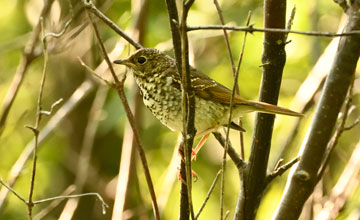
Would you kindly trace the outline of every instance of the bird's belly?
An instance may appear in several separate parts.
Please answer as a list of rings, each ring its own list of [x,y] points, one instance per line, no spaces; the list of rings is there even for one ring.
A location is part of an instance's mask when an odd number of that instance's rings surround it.
[[[152,113],[152,114],[166,126],[172,130],[177,131],[182,131],[183,126],[182,115],[182,107],[181,92],[177,89],[173,87],[166,87],[162,86],[161,88],[151,88],[145,87],[141,88],[143,95],[143,101],[145,105]],[[195,100],[195,127],[198,134],[215,129],[227,123],[228,121],[228,107],[218,103],[200,98],[196,97]],[[233,118],[240,117],[234,110]]]

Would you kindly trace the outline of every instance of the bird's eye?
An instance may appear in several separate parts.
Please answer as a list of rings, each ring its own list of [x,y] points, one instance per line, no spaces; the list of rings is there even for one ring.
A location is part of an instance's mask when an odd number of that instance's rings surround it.
[[[139,56],[137,60],[139,64],[144,64],[147,60],[145,57],[141,56],[140,57]]]

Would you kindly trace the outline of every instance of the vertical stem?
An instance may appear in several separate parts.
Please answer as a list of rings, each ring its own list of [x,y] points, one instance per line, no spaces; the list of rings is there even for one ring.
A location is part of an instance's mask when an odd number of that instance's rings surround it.
[[[244,175],[245,179],[245,190],[239,197],[238,205],[234,219],[254,219],[265,187],[265,182],[267,166],[270,150],[273,126],[274,122],[274,115],[258,113],[256,117],[253,138],[248,166],[245,171]],[[262,58],[263,68],[263,75],[260,92],[260,101],[273,104],[277,104],[281,81],[282,73],[286,58],[285,47],[285,34],[281,33],[275,33],[265,32],[264,37],[264,46]],[[264,0],[264,18],[265,28],[285,28],[286,22],[286,0]]]

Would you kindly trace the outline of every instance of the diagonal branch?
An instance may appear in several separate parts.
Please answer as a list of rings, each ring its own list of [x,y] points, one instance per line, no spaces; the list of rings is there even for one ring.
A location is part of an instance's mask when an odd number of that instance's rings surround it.
[[[318,173],[323,161],[337,118],[353,78],[360,53],[360,36],[347,36],[341,38],[339,44],[338,49],[329,74],[326,80],[320,100],[315,112],[314,118],[307,133],[307,137],[304,141],[301,148],[301,159],[297,167],[289,178],[286,189],[282,198],[279,206],[273,217],[274,220],[297,219],[301,212],[303,205],[313,191],[318,178]],[[360,2],[354,1],[353,5],[349,8],[350,12],[344,31],[349,32],[355,30],[360,30]]]
[[[126,98],[124,90],[124,83],[125,77],[120,81],[117,77],[102,41],[96,24],[95,24],[93,19],[89,11],[87,11],[90,21],[94,29],[95,35],[97,39],[103,55],[106,62],[108,66],[115,83],[115,87],[124,107],[126,114],[133,131],[138,151],[144,171],[145,176],[147,184],[149,189],[152,202],[155,219],[160,219],[160,216],[153,184],[147,162],[144,150],[141,143],[140,138],[139,132],[136,126],[135,119],[132,113]],[[88,9],[88,4],[94,4],[89,0],[84,0],[83,3],[85,8]]]

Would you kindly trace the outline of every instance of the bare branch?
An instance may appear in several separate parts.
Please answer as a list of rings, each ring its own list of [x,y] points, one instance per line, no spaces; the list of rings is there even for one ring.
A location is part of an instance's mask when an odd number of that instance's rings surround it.
[[[240,193],[234,217],[234,220],[247,220],[254,219],[266,185],[266,174],[271,145],[272,134],[275,116],[261,113],[257,113],[256,116],[251,148],[248,165],[244,173],[244,183],[245,187],[244,192]],[[286,46],[286,37],[284,33],[274,33],[266,32],[263,39],[263,44],[262,63],[267,65],[262,66],[263,70],[259,100],[265,102],[272,104],[277,104],[280,88],[283,70],[286,59],[285,44]],[[276,1],[264,0],[264,24],[266,28],[284,29],[286,26],[286,0]]]
[[[242,160],[240,156],[237,154],[235,150],[232,146],[230,142],[228,144],[228,150],[227,152],[229,156],[234,163],[238,169],[241,169],[247,166],[246,162]],[[221,145],[221,146],[225,148],[225,143],[226,143],[225,139],[221,134],[220,132],[213,132],[214,137],[216,138]]]
[[[30,220],[32,219],[32,210],[34,205],[33,200],[33,194],[35,185],[35,181],[37,164],[38,142],[39,131],[39,127],[42,116],[42,97],[45,83],[47,74],[47,66],[48,60],[47,43],[44,35],[45,29],[44,31],[43,17],[40,18],[42,37],[43,41],[42,42],[44,59],[42,75],[41,79],[39,92],[37,102],[37,109],[36,114],[35,125],[32,127],[30,127],[34,134],[34,145],[33,152],[32,171],[30,183],[29,195],[27,204],[28,208],[28,215]]]
[[[11,192],[23,202],[26,204],[27,204],[27,201],[20,195],[11,187],[3,182],[4,181],[0,179],[0,184],[2,185]]]
[[[344,104],[345,106],[341,120],[335,131],[334,135],[331,138],[328,144],[326,152],[324,156],[323,162],[320,168],[318,173],[317,182],[321,179],[325,170],[330,159],[330,157],[334,149],[338,142],[338,141],[342,134],[344,130],[345,124],[349,114],[351,106],[351,102],[353,94],[353,89],[355,77],[355,73],[352,80],[352,81],[350,85],[347,97]]]
[[[301,212],[303,205],[313,191],[318,179],[320,168],[322,167],[330,139],[337,120],[338,113],[346,98],[347,93],[351,84],[360,53],[360,35],[341,37],[338,47],[330,72],[325,83],[323,91],[312,122],[310,128],[307,133],[307,137],[302,145],[301,152],[302,152],[301,159],[297,167],[287,183],[286,189],[283,195],[279,206],[273,217],[274,220],[297,219]],[[348,17],[344,32],[349,32],[360,29],[360,18],[358,9],[359,4],[354,1],[354,6],[349,8],[350,12]]]
[[[62,103],[63,99],[64,98],[61,98],[59,99],[52,104],[49,111],[42,110],[39,112],[43,115],[45,115],[50,116],[53,112],[54,108],[58,106],[58,105]]]
[[[95,196],[99,199],[102,204],[102,213],[105,214],[106,214],[106,210],[108,207],[108,206],[104,201],[102,197],[98,193],[90,192],[92,193],[87,193],[71,195],[66,195],[53,197],[40,200],[34,201],[33,204],[36,205],[41,203],[48,202],[56,200],[60,200],[73,198],[77,198],[87,196]]]
[[[312,31],[302,31],[292,30],[277,28],[255,28],[251,25],[244,27],[231,26],[215,25],[209,25],[205,26],[188,26],[187,30],[189,31],[202,30],[221,30],[223,29],[237,31],[243,31],[251,33],[255,32],[274,33],[296,34],[309,36],[324,37],[332,37],[330,38],[336,37],[349,36],[360,35],[360,31],[358,30],[349,31],[341,33],[322,32]]]
[[[135,41],[122,30],[111,20],[108,18],[98,9],[96,7],[92,2],[91,0],[83,0],[84,6],[86,9],[90,11],[99,18],[117,33],[121,36],[131,44],[137,49],[139,49],[143,47],[142,45]]]
[[[343,129],[344,131],[349,130],[353,128],[360,123],[360,117],[357,117],[354,122],[353,122],[349,125],[344,127]]]
[[[199,210],[196,214],[194,219],[197,220],[200,215],[205,206],[206,206],[207,202],[209,199],[216,185],[218,179],[221,174],[223,174],[222,170],[219,170],[214,179],[211,185],[206,197],[204,201],[199,209]]]
[[[126,114],[134,133],[135,140],[137,144],[136,144],[142,164],[147,183],[150,193],[152,201],[154,214],[156,220],[160,219],[160,216],[155,193],[148,166],[143,147],[140,140],[140,136],[136,126],[135,119],[131,111],[124,92],[123,83],[125,78],[121,81],[118,79],[112,66],[112,64],[108,56],[105,48],[102,41],[97,27],[89,11],[88,5],[93,5],[91,0],[83,0],[84,6],[87,10],[88,16],[92,24],[93,28],[104,58],[108,66],[112,76],[114,79],[117,91],[120,98],[125,109]]]
[[[279,162],[276,166],[273,172],[272,172],[268,175],[267,176],[265,182],[266,180],[266,184],[269,184],[275,177],[280,176],[289,169],[300,160],[300,156],[293,159],[287,163],[281,166],[280,166],[283,160],[279,160]]]
[[[61,203],[61,200],[53,200],[47,207],[43,209],[39,212],[33,217],[33,220],[40,220],[42,219],[48,214]],[[66,196],[71,194],[76,189],[75,185],[71,185],[67,187],[61,195]]]
[[[4,129],[7,117],[18,92],[28,68],[36,56],[34,51],[36,46],[41,29],[40,18],[46,16],[49,12],[52,4],[54,0],[45,0],[37,25],[35,26],[30,39],[27,44],[24,50],[21,60],[19,64],[12,82],[11,86],[8,91],[5,99],[2,106],[0,120],[0,137]]]

